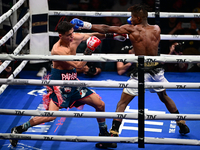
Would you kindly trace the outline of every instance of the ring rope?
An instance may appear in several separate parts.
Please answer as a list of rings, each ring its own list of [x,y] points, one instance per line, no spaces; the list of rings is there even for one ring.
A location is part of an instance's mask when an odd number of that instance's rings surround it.
[[[94,81],[80,80],[82,81],[74,80],[45,80],[27,79],[6,79],[2,78],[1,80],[0,78],[0,84],[17,85],[36,85],[59,86],[65,86],[78,87],[76,86],[85,87],[96,87],[123,88],[138,88],[138,85],[136,81],[136,83],[119,81]],[[200,83],[183,82],[175,82],[165,83],[149,82],[145,82],[145,87],[146,89],[150,89],[154,88],[156,89],[160,88],[177,89],[199,89],[200,87]]]
[[[23,68],[24,68],[28,61],[24,60],[26,61],[22,61],[20,64],[8,78],[8,80],[11,80],[15,78],[13,77],[16,77]],[[3,84],[0,88],[0,95],[3,93],[8,86],[8,85]]]
[[[12,29],[3,37],[2,38],[0,41],[0,46],[4,44],[12,35],[13,37],[13,35],[18,29],[18,28],[22,26],[27,19],[28,21],[28,19],[30,15],[29,11],[25,16],[21,19],[20,20],[13,28],[14,29]]]
[[[19,0],[13,7],[1,16],[0,17],[0,23],[1,23],[11,15],[12,15],[12,13],[18,9],[25,1],[26,0]]]
[[[51,117],[66,117],[85,118],[104,118],[129,119],[138,119],[138,113],[132,113],[114,112],[96,112],[72,111],[49,111],[31,110],[27,110],[5,109],[0,109],[0,114],[5,115],[15,115],[32,116]],[[145,120],[200,120],[200,115],[194,114],[169,114],[149,113],[145,113],[144,116],[145,116]]]
[[[30,35],[28,34],[18,46],[13,52],[14,55],[17,55],[26,44],[30,39]],[[14,70],[13,74],[11,74],[8,78],[8,79],[12,79],[17,76],[20,71],[24,68],[28,61],[25,61],[21,62],[21,64]],[[0,73],[8,66],[11,61],[4,61],[0,67]],[[1,84],[0,91],[0,95],[3,93],[8,86],[9,85],[4,84],[2,86]]]
[[[30,39],[30,35],[28,34],[18,46],[13,52],[14,55],[17,55],[26,44]],[[4,61],[0,67],[0,73],[9,65],[11,61]]]
[[[58,141],[77,142],[107,142],[126,143],[137,143],[138,141],[138,137],[107,137],[89,136],[66,136],[44,135],[26,134],[13,134],[15,135],[8,133],[0,133],[0,139],[12,139],[31,140],[35,140],[54,141]],[[144,142],[148,144],[169,144],[188,145],[200,145],[200,140],[190,139],[184,139],[166,138],[147,137],[145,137]]]
[[[137,142],[137,137],[107,137],[89,136],[63,136],[47,135],[43,135],[25,134],[26,135],[18,134],[14,134],[3,133],[5,134],[0,133],[0,139],[16,139],[33,140],[48,140],[61,141],[78,142],[120,142],[125,143],[130,142],[128,143],[133,143]]]
[[[200,35],[173,35],[175,34],[171,35],[165,34],[161,34],[161,40],[200,40]],[[53,36],[58,37],[58,33],[56,32],[48,32],[49,36]]]
[[[84,55],[80,56],[81,55],[67,55],[63,56],[59,55],[22,55],[4,54],[0,54],[0,59],[3,60],[12,60],[10,61],[19,60],[40,60],[59,61],[80,61],[99,62],[130,62],[137,63],[138,58],[139,57],[131,54],[125,55],[118,54],[112,55],[112,57],[108,54],[88,55],[89,56]],[[147,63],[157,62],[166,63],[196,63],[200,62],[200,56],[198,55],[178,55],[172,56],[174,55],[168,55],[171,57],[161,56],[144,56],[146,64]]]
[[[52,10],[48,12],[49,17],[50,16],[59,16],[57,15],[66,16],[81,16],[98,17],[129,17],[131,16],[131,12],[113,12],[115,11],[110,12],[88,11],[62,11],[56,10]],[[177,13],[171,12],[173,13],[167,12],[160,12],[160,18],[169,18],[173,17],[178,18],[198,18],[200,17],[200,13]],[[155,12],[148,12],[148,17],[151,18],[155,18]]]

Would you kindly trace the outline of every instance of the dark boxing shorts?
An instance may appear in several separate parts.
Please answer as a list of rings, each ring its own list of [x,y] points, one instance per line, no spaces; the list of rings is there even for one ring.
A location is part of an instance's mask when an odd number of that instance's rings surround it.
[[[79,107],[84,105],[85,104],[80,101],[94,93],[89,89],[85,87],[75,87],[57,86],[47,86],[47,94],[43,95],[43,102],[46,108],[46,110],[48,110],[50,101],[51,100],[60,108],[66,108]],[[52,68],[50,78],[48,79],[53,80],[77,80],[77,76],[76,69],[68,70],[60,70]]]

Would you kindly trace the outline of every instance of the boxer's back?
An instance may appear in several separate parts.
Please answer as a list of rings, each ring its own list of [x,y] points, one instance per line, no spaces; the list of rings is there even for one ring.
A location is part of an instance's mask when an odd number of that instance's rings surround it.
[[[135,54],[136,55],[143,55],[152,56],[156,56],[158,52],[158,45],[160,41],[160,29],[157,25],[151,26],[153,25],[145,25],[147,26],[141,25],[132,25],[133,30],[131,31],[134,31],[130,33],[129,36],[130,39],[134,48]]]

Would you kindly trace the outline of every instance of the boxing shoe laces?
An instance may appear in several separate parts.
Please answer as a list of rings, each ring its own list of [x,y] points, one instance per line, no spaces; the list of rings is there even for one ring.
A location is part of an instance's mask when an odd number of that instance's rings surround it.
[[[21,134],[21,133],[26,131],[25,128],[24,130],[22,125],[19,126],[15,127],[14,126],[11,130],[11,133],[14,134]],[[13,147],[16,147],[18,142],[18,140],[14,139],[10,139],[10,142]]]
[[[178,125],[180,129],[179,132],[180,134],[184,135],[190,132],[190,130],[187,125],[186,125],[184,120],[179,120],[181,121],[177,121],[177,125]]]

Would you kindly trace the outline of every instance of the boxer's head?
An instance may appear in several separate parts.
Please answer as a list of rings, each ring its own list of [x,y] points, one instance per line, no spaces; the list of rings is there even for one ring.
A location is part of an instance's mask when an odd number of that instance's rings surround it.
[[[143,19],[144,20],[147,20],[148,16],[148,12],[149,8],[147,5],[139,4],[135,4],[137,5],[134,5],[129,8],[128,7],[128,11],[132,12],[131,13],[131,18],[132,16],[131,20],[132,24],[136,25],[137,24],[141,23]]]
[[[73,35],[74,29],[73,29],[75,25],[70,23],[70,22],[65,21],[61,21],[58,25],[57,27],[57,31],[59,34],[59,38],[65,41],[67,41],[72,42],[73,40]]]
[[[75,25],[70,23],[70,22],[65,21],[61,21],[58,25],[57,27],[57,31],[59,34],[63,34],[63,35],[67,32],[68,32],[73,28],[74,28]]]

